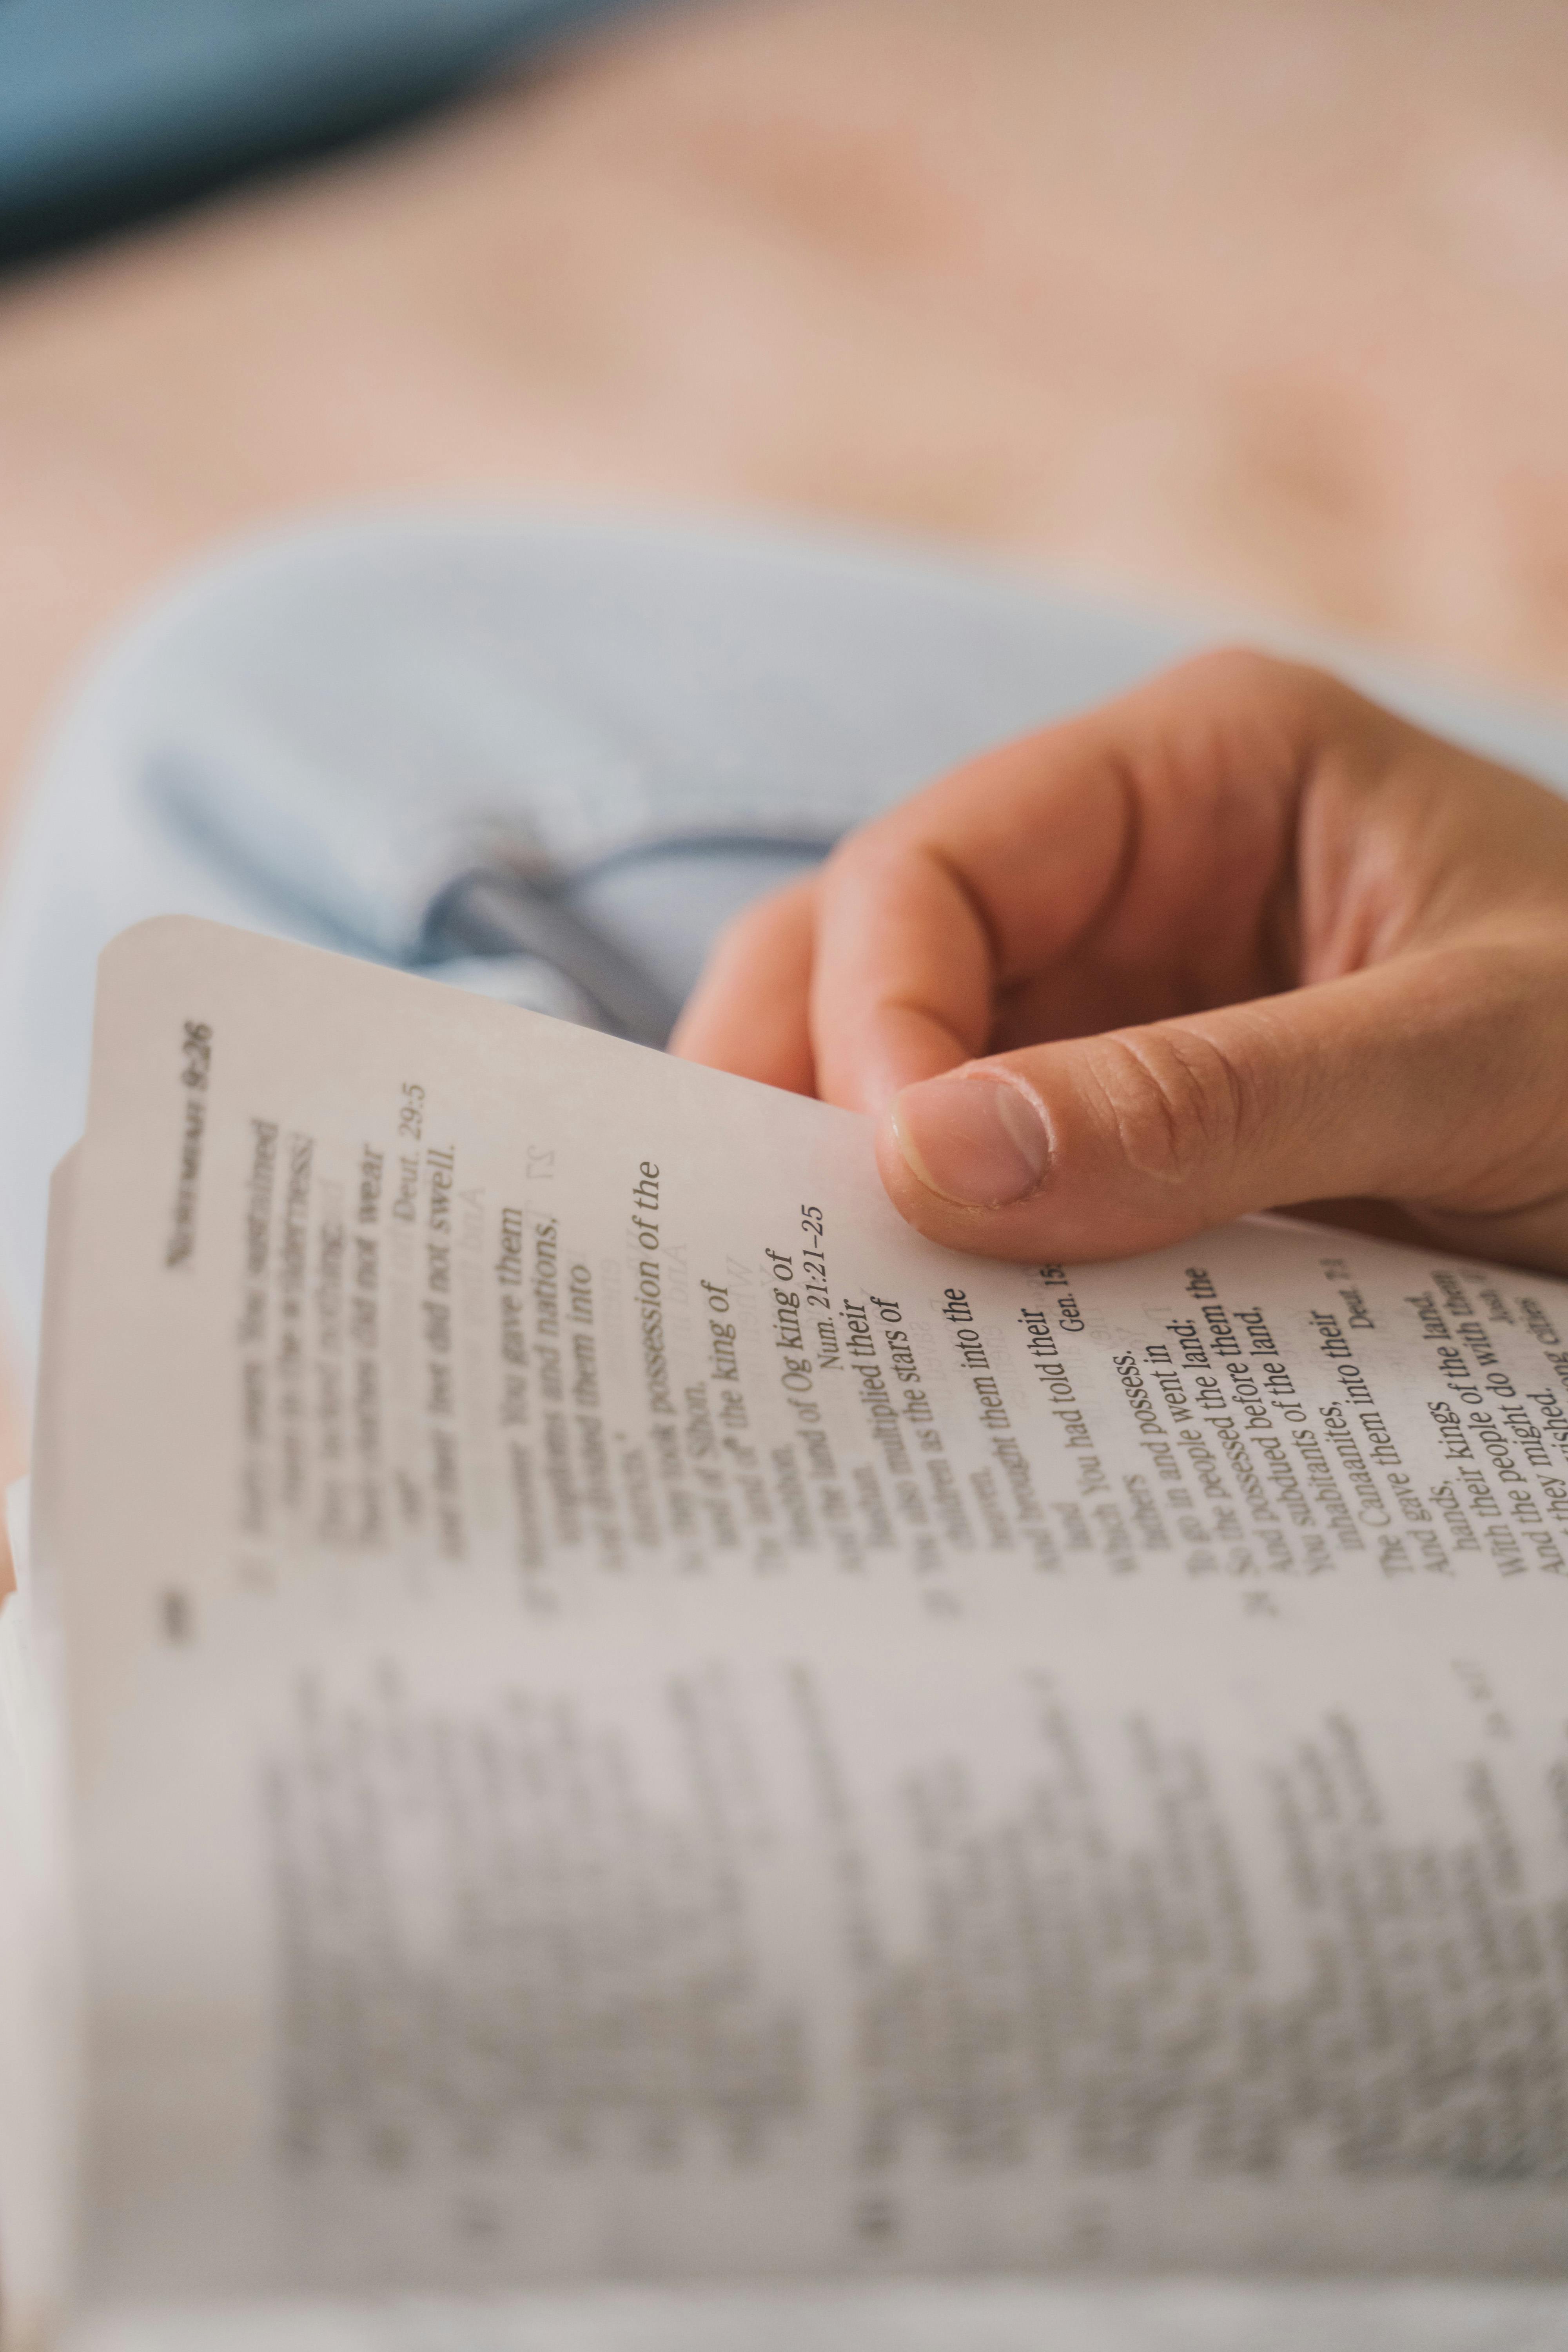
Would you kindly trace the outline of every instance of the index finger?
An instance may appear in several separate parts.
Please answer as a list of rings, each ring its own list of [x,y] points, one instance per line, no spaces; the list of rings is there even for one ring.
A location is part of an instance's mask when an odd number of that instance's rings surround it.
[[[1280,983],[1268,937],[1290,865],[1295,816],[1310,742],[1324,723],[1329,696],[1352,700],[1326,678],[1258,656],[1206,656],[1094,712],[981,756],[866,828],[837,851],[820,879],[810,1024],[818,1092],[847,1108],[879,1112],[900,1089],[987,1052],[1009,997],[1026,998],[1037,1036],[1056,1038],[1225,1003]]]

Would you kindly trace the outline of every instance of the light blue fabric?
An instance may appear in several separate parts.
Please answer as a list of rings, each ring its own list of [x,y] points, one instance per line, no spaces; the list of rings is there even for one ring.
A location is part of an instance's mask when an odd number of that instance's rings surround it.
[[[444,878],[501,850],[561,883],[563,900],[679,1002],[722,920],[762,891],[806,868],[826,842],[977,749],[1112,694],[1214,634],[875,544],[778,531],[608,521],[483,509],[348,515],[247,545],[174,588],[121,634],[81,680],[28,782],[28,807],[0,911],[0,1276],[25,1342],[37,1331],[47,1172],[81,1127],[95,958],[107,939],[144,915],[185,910],[405,963],[425,964],[424,915]],[[1568,725],[1552,714],[1484,706],[1353,659],[1343,665],[1433,723],[1568,785]],[[520,960],[449,966],[450,977],[574,1018],[589,1011],[571,984],[547,967]]]

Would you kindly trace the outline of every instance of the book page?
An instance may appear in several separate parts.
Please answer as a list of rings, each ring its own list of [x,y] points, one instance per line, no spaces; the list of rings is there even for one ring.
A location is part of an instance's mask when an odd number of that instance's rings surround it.
[[[892,1214],[859,1119],[416,980],[182,919],[128,933],[104,960],[89,1126],[77,1172],[62,1376],[46,1402],[51,1557],[66,1631],[86,2016],[79,2278],[89,2299],[501,2287],[538,2281],[1235,2267],[1548,2270],[1562,2262],[1568,2176],[1568,1289],[1282,1221],[1256,1221],[1125,1266],[1007,1268],[938,1251]]]
[[[77,2106],[74,2060],[77,1993],[68,1855],[71,1841],[67,1815],[59,1701],[60,1640],[56,1592],[37,1570],[33,1478],[21,1479],[5,1491],[4,1502],[16,1586],[0,1603],[0,2335],[6,2352],[29,2352],[53,2341],[61,2288],[69,2268],[71,2145]],[[55,1171],[50,1190],[48,1262],[56,1300],[63,1299],[68,1283],[76,1155],[73,1150]],[[63,1376],[58,1328],[47,1334],[36,1399],[50,1426],[39,1432],[37,1456],[47,1488],[59,1491],[48,1470],[50,1439],[64,1424],[47,1403]]]
[[[17,1585],[0,1603],[0,2324],[6,2352],[27,2352],[51,2342],[61,2280],[68,2265],[68,2201],[61,2190],[69,2168],[73,1969],[61,1864],[67,1836],[61,1814],[56,1711],[48,1671],[51,1642],[30,1570],[28,1480],[8,1488],[4,1503]]]

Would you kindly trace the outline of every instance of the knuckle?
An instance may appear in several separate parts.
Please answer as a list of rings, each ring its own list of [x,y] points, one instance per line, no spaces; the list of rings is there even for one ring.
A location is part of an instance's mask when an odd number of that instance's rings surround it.
[[[768,893],[730,917],[718,932],[716,947],[726,958],[746,962],[764,952],[775,940],[791,933],[801,919],[803,910],[798,885],[790,884]]]
[[[1210,648],[1181,664],[1173,675],[1183,687],[1213,706],[1234,705],[1303,717],[1350,704],[1355,699],[1341,680],[1327,671],[1240,644]]]
[[[832,850],[823,870],[825,886],[831,891],[857,890],[879,885],[889,873],[907,861],[911,850],[902,833],[886,817],[870,821],[845,835]]]
[[[1243,645],[1223,645],[1206,649],[1180,665],[1179,675],[1218,688],[1258,690],[1271,688],[1300,673],[1289,664],[1258,648]]]
[[[1239,1074],[1226,1051],[1200,1033],[1173,1026],[1111,1034],[1097,1041],[1092,1067],[1104,1114],[1121,1160],[1140,1174],[1162,1184],[1182,1184],[1199,1168],[1234,1149],[1241,1138],[1246,1097]]]

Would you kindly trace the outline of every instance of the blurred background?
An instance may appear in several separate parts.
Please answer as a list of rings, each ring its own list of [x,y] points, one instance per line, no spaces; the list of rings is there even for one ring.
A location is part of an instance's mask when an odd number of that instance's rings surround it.
[[[1232,632],[1251,614],[1383,642],[1434,667],[1568,698],[1568,15],[1552,0],[670,0],[604,10],[493,0],[5,0],[0,37],[0,796],[94,637],[162,573],[239,530],[328,502],[457,491],[829,518],[983,552],[1142,604],[1205,607]]]

